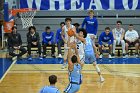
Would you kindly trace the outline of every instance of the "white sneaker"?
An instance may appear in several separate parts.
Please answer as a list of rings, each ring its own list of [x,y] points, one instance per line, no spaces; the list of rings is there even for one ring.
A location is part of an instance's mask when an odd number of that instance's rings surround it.
[[[66,68],[68,66],[66,65],[68,64],[64,63],[61,68],[62,69]]]
[[[124,58],[126,58],[126,56],[121,57]]]
[[[128,58],[128,55],[126,53],[125,57]]]
[[[136,54],[135,57],[138,57],[138,54]]]
[[[102,77],[100,77],[100,82],[104,82],[106,80]]]
[[[12,61],[13,61],[17,60],[17,56],[13,57],[12,56]]]
[[[109,53],[109,58],[113,58],[112,57]]]
[[[98,57],[101,58],[102,58],[102,54]]]
[[[62,55],[60,54],[59,53],[58,58],[62,58]]]

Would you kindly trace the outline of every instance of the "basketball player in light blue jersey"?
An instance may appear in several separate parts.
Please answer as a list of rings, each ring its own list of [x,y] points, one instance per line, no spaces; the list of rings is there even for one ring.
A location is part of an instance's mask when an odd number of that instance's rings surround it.
[[[60,92],[55,86],[56,81],[57,83],[57,76],[53,75],[49,76],[49,78],[50,86],[46,86],[41,89],[40,93],[60,93]]]
[[[83,64],[80,60],[78,52],[76,45],[77,44],[71,43],[69,47],[68,54],[68,65],[69,79],[69,83],[67,87],[64,91],[64,93],[75,93],[79,91],[81,83],[82,83],[82,76],[81,72]],[[76,54],[73,54],[72,49],[74,49]]]
[[[85,63],[89,63],[87,64],[92,63],[93,63],[93,65],[96,69],[97,72],[100,77],[100,81],[103,82],[104,80],[104,79],[101,74],[100,69],[96,63],[96,59],[93,48],[92,40],[90,36],[91,35],[87,35],[86,39],[85,52]]]

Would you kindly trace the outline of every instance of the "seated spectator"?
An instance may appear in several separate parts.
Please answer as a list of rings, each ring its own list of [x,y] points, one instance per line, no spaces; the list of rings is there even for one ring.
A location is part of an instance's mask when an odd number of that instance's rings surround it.
[[[58,49],[58,57],[61,58],[62,58],[61,50],[61,46],[64,45],[64,42],[61,36],[61,33],[63,26],[66,24],[63,22],[60,23],[61,28],[58,29],[56,33],[56,42]]]
[[[21,59],[22,55],[24,55],[26,52],[26,50],[23,46],[22,48],[22,43],[21,36],[18,32],[17,34],[17,28],[15,25],[13,28],[12,26],[12,31],[10,35],[9,36],[8,41],[9,55],[11,55],[13,57],[18,57],[16,58]],[[16,49],[17,50],[21,51],[19,53],[15,53]]]
[[[2,39],[2,24],[0,23],[0,40]],[[1,41],[0,42],[1,42]]]
[[[80,25],[81,24],[77,23],[72,24],[75,26],[77,34],[79,31],[79,27]]]
[[[125,30],[121,27],[122,23],[121,21],[117,21],[116,28],[115,28],[112,30],[114,38],[113,47],[113,51],[112,56],[116,55],[115,54],[116,43],[118,45],[122,44],[120,45],[122,45],[122,49],[123,57],[125,57],[125,41],[123,40],[124,38]]]
[[[131,23],[129,26],[129,29],[125,34],[126,48],[126,52],[128,57],[128,48],[130,45],[134,45],[135,47],[136,53],[135,51],[135,56],[138,57],[139,41],[139,36],[137,31],[133,29],[133,25]]]
[[[42,37],[43,41],[42,40],[43,50],[43,57],[46,57],[46,48],[47,46],[51,46],[51,54],[52,52],[51,56],[54,57],[55,57],[55,53],[54,55],[55,51],[55,47],[54,40],[54,33],[51,31],[49,26],[47,26],[45,30],[46,30],[46,31],[42,33]]]
[[[102,32],[99,37],[99,42],[98,40],[99,44],[100,58],[102,58],[102,49],[104,49],[104,47],[109,47],[109,58],[111,58],[112,47],[113,41],[114,40],[112,32],[110,32],[110,29],[111,28],[107,27],[105,28],[105,32]]]
[[[60,93],[59,89],[56,88],[55,85],[57,81],[57,77],[58,76],[53,75],[49,76],[49,80],[50,86],[44,86],[40,91],[40,93]]]
[[[41,45],[39,41],[40,41],[39,33],[37,31],[36,33],[36,28],[33,26],[31,26],[31,28],[30,26],[28,30],[30,31],[27,33],[27,44],[28,42],[27,48],[29,57],[28,60],[32,60],[31,51],[31,47],[37,47],[38,49],[38,51],[40,59],[42,59],[41,54]]]

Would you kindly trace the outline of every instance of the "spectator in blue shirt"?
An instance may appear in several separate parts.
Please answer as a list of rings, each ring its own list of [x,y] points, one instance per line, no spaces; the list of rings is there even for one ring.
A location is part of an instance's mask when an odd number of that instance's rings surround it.
[[[54,40],[54,33],[49,29],[51,29],[48,25],[45,30],[46,30],[46,31],[42,33],[42,37],[43,41],[42,39],[43,51],[43,57],[46,57],[46,48],[47,46],[51,46],[52,47],[51,50],[51,54],[52,52],[51,56],[54,57],[55,57],[55,53],[54,55],[55,51],[55,47]]]
[[[60,25],[61,28],[58,29],[56,33],[56,39],[55,37],[56,41],[55,39],[58,49],[58,57],[61,58],[62,58],[61,51],[61,46],[64,45],[64,42],[61,36],[61,32],[63,27],[65,24],[64,22],[61,22]]]
[[[98,22],[96,18],[95,16],[94,18],[94,11],[93,10],[89,10],[88,15],[90,16],[86,17],[85,18],[82,24],[82,28],[84,28],[85,23],[86,25],[86,29],[87,33],[96,35],[97,34],[98,26]]]
[[[105,30],[105,32],[103,32],[100,34],[98,43],[99,43],[100,59],[101,57],[102,59],[102,49],[104,49],[104,47],[109,47],[109,58],[111,58],[112,47],[113,41],[114,40],[112,32],[110,32],[110,28],[108,27],[106,27]]]
[[[44,86],[40,91],[40,93],[60,93],[59,88],[58,90],[55,86],[56,81],[57,83],[57,76],[53,75],[49,76],[49,78],[50,86]]]
[[[86,16],[82,24],[82,27],[83,29],[85,24],[86,26],[86,30],[87,32],[90,36],[91,37],[94,50],[94,53],[95,51],[97,55],[97,49],[95,45],[95,40],[98,28],[98,20],[97,20],[95,16],[94,18],[94,11],[93,10],[89,10],[88,13],[89,16],[87,18]]]

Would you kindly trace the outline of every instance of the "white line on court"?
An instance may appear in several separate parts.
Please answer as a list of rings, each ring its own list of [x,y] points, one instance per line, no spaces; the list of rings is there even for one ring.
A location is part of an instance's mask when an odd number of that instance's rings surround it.
[[[16,62],[18,60],[16,59],[15,59],[10,66],[6,71],[5,73],[0,80],[0,84],[2,81],[10,70]]]

